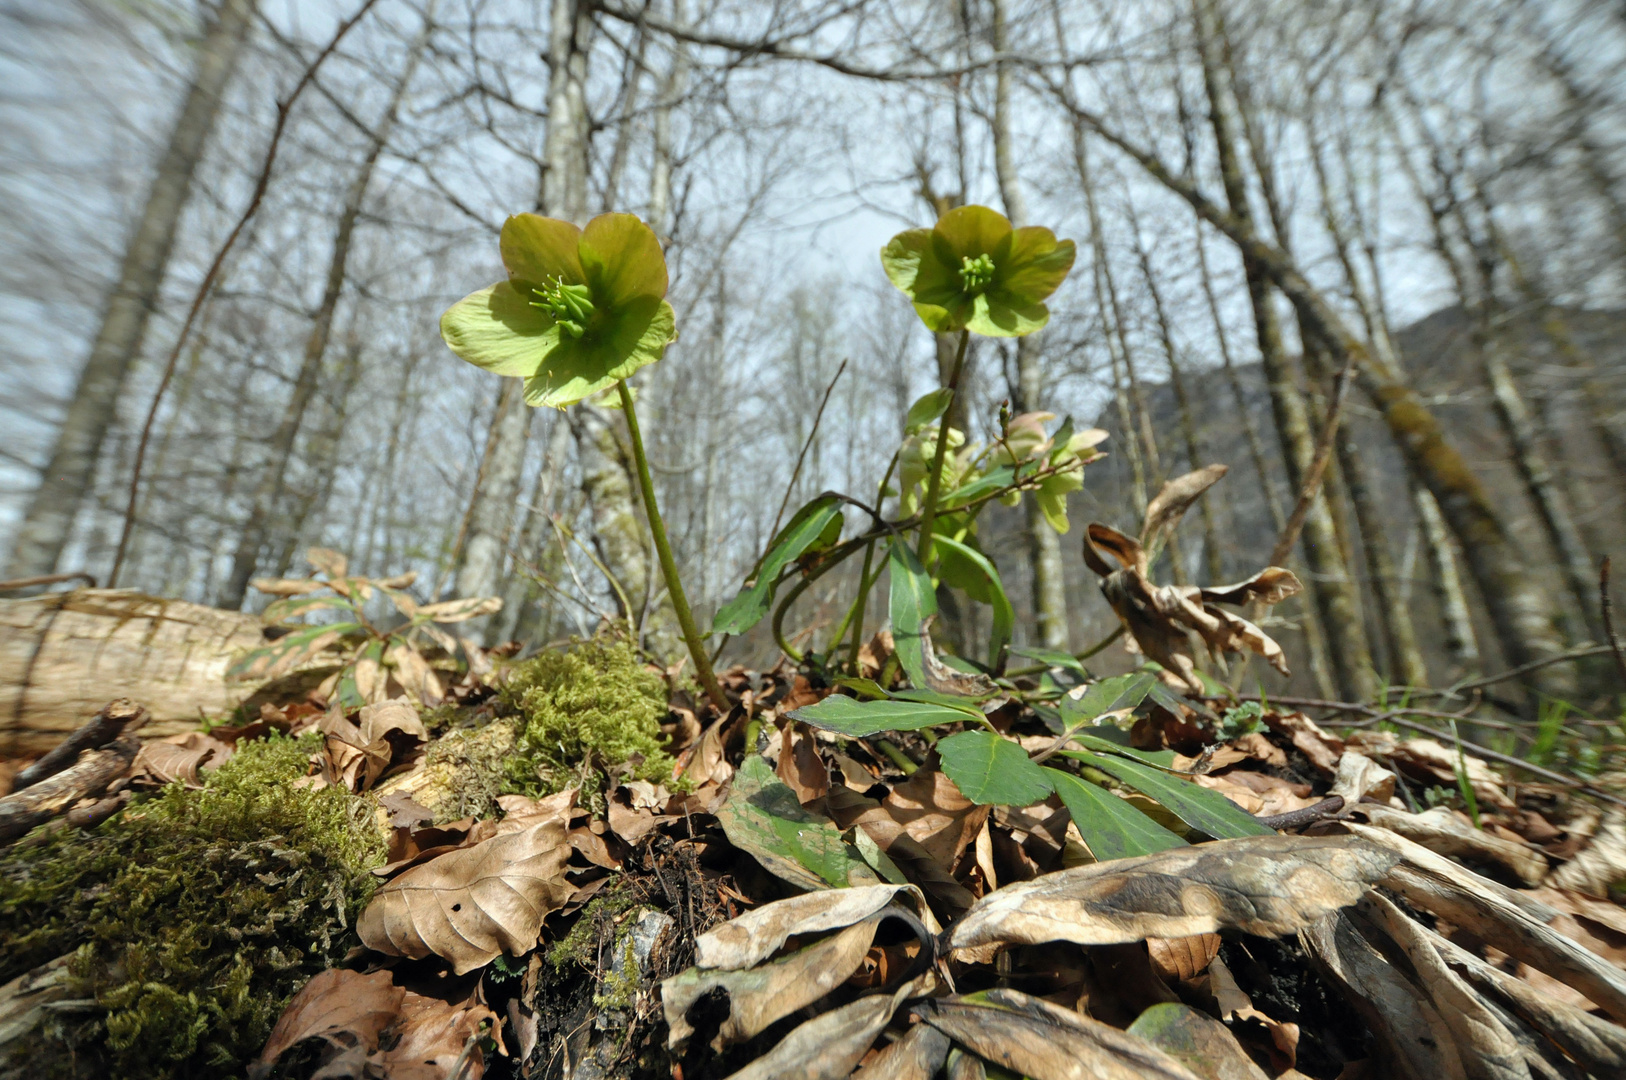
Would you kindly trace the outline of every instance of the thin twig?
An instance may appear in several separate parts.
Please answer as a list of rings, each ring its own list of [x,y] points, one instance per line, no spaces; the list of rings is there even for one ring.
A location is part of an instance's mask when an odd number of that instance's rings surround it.
[[[1352,353],[1338,374],[1323,426],[1323,430],[1312,461],[1303,481],[1297,502],[1274,548],[1268,566],[1284,566],[1297,541],[1311,506],[1318,491],[1334,445],[1336,432],[1353,374],[1354,358]]]
[[[1622,646],[1613,624],[1612,605],[1609,589],[1611,565],[1611,557],[1606,554],[1601,563],[1599,584],[1602,621],[1611,651],[1624,688],[1626,688],[1626,655],[1623,655]]]
[[[96,588],[96,578],[87,572],[73,572],[75,573],[55,574],[29,577],[0,581],[0,593],[72,581],[84,581],[89,588]]]
[[[783,516],[798,479],[807,453],[818,431],[823,414],[833,391],[848,363],[848,359],[843,359],[837,371],[825,391],[816,413],[812,427],[799,452],[793,472],[770,531],[768,543],[772,544],[773,538],[777,536]]]
[[[176,370],[179,358],[199,313],[210,293],[226,259],[261,204],[266,193],[293,105],[314,80],[318,70],[335,51],[341,41],[378,1],[363,0],[354,14],[340,24],[329,42],[307,67],[291,92],[277,103],[275,124],[249,203],[219,249],[199,285],[167,359],[164,370],[149,407],[137,444],[129,485],[128,501],[108,583],[110,588],[115,586],[134,528],[142,470],[156,417]]]

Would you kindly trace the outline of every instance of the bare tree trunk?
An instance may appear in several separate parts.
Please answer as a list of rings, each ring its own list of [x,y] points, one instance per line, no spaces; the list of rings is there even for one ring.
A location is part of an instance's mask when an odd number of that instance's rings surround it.
[[[255,0],[224,0],[199,46],[193,79],[157,171],[140,218],[126,246],[117,284],[109,298],[39,485],[31,497],[5,575],[11,579],[52,573],[70,536],[77,513],[93,481],[104,436],[114,426],[119,400],[128,371],[141,351],[148,320],[155,307],[197,164],[201,159],[256,6]]]
[[[1059,536],[1046,522],[1035,498],[1024,499],[1025,529],[1033,571],[1032,598],[1040,643],[1048,649],[1067,650],[1069,640],[1064,570]],[[1027,208],[1013,154],[1011,130],[1011,76],[1007,63],[996,66],[995,105],[991,126],[997,179],[1006,215],[1018,229],[1028,224]],[[1018,413],[1039,410],[1043,392],[1043,365],[1037,340],[1031,335],[1018,339],[1016,351],[1017,379],[1015,402]],[[997,54],[1009,51],[1005,0],[991,0],[993,48]]]
[[[1318,491],[1303,525],[1302,542],[1316,601],[1340,692],[1353,700],[1365,700],[1377,688],[1365,631],[1325,493]],[[1265,266],[1243,249],[1244,272],[1253,309],[1261,358],[1290,483],[1295,491],[1301,490],[1315,452],[1309,412],[1281,342],[1280,330]],[[1194,0],[1205,86],[1220,160],[1222,180],[1233,218],[1251,227],[1252,217],[1228,101],[1224,98],[1216,52],[1219,34],[1212,0]]]
[[[350,252],[355,231],[375,166],[391,133],[431,29],[430,14],[408,56],[405,69],[376,128],[371,132],[364,158],[344,196],[334,234],[334,240],[323,291],[307,339],[291,396],[269,441],[269,459],[253,496],[249,516],[243,527],[229,575],[217,599],[217,607],[240,609],[280,502],[296,442],[308,407],[315,393],[328,346],[336,310],[345,285]]]
[[[454,591],[461,597],[489,596],[497,592],[507,550],[508,531],[524,465],[524,453],[533,412],[524,402],[522,380],[503,378],[488,438],[487,467],[471,499],[467,537],[456,573]],[[471,620],[465,631],[476,639],[485,633],[486,619]]]
[[[1414,502],[1426,539],[1437,601],[1440,607],[1445,630],[1444,647],[1455,669],[1449,674],[1454,681],[1476,673],[1480,670],[1480,654],[1465,593],[1457,568],[1448,526],[1434,496],[1427,488],[1419,487],[1413,489]]]

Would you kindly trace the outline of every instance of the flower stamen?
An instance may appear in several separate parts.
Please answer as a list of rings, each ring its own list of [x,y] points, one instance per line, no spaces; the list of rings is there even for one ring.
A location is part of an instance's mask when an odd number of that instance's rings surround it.
[[[530,305],[549,311],[562,331],[575,339],[580,339],[585,331],[585,323],[595,313],[595,307],[590,298],[591,294],[587,285],[568,285],[556,276],[552,281],[533,291],[539,299]]]
[[[974,260],[967,256],[962,257],[962,265],[959,271],[963,286],[967,292],[976,293],[984,289],[993,279],[995,267],[990,257],[985,253],[980,255]]]

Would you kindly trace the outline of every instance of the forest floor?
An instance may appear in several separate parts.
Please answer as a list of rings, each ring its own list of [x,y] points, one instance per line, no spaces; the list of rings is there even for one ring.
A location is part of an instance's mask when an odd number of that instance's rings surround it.
[[[1057,793],[1025,805],[972,802],[944,773],[931,736],[842,737],[791,716],[833,693],[805,670],[724,671],[728,711],[707,705],[679,669],[652,667],[628,645],[606,637],[518,662],[496,655],[440,683],[442,702],[428,709],[382,685],[360,708],[302,700],[262,706],[256,718],[143,741],[140,702],[113,702],[51,755],[0,763],[0,983],[0,1075],[16,1077],[730,1077],[1299,1077],[1626,1077],[1626,916],[1614,891],[1626,874],[1626,783],[1529,783],[1436,740],[1360,725],[1337,732],[1299,712],[1259,705],[1216,712],[1160,694],[1101,718],[1135,784],[1074,762],[1120,812],[1174,834],[1166,849],[1123,859],[1092,851]],[[1013,700],[986,713],[993,728],[1037,757],[1061,749],[1043,713]],[[1216,794],[1260,823],[1254,834],[1215,840],[1194,791]],[[865,650],[866,674],[883,675],[891,642],[882,634]],[[1060,669],[1021,677],[1031,683],[1072,678]]]

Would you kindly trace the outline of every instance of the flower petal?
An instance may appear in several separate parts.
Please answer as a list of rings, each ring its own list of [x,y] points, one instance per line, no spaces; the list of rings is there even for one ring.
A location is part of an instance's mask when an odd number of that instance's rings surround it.
[[[963,257],[976,258],[981,255],[995,256],[1000,243],[1012,232],[1012,225],[1007,218],[987,207],[976,205],[953,208],[940,218],[932,231],[940,260],[949,264],[957,275]],[[996,256],[996,274],[998,261]]]
[[[529,213],[510,216],[503,226],[500,242],[502,259],[511,279],[534,286],[544,284],[556,277],[568,284],[581,284],[585,282],[578,250],[582,230],[570,223]]]
[[[618,312],[611,334],[606,338],[562,339],[525,386],[526,403],[536,406],[568,407],[615,384],[619,380],[660,359],[666,346],[676,339],[675,313],[668,302],[649,296],[636,298]]]
[[[1041,329],[1048,323],[1049,311],[1042,303],[1014,307],[1000,295],[990,292],[976,297],[974,308],[964,325],[974,333],[990,337],[1021,337]]]
[[[579,248],[581,264],[592,291],[595,304],[613,309],[641,298],[662,299],[668,289],[668,270],[659,241],[648,225],[633,214],[609,213],[593,218],[582,232]]]
[[[441,336],[456,355],[467,361],[499,375],[521,377],[531,376],[541,366],[544,355],[558,342],[559,334],[550,314],[531,305],[523,294],[507,281],[467,296],[445,312],[441,320]]]
[[[995,255],[995,276],[990,292],[1000,296],[1010,306],[1023,307],[1039,303],[1049,297],[1066,277],[1073,265],[1075,257],[1075,246],[1071,240],[1057,241],[1050,229],[1036,226],[1014,230]]]

